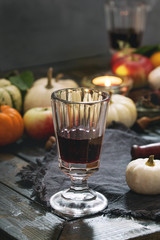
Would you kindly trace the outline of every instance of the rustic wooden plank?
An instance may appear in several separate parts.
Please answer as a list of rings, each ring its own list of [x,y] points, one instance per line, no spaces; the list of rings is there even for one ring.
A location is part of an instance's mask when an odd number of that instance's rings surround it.
[[[1,155],[0,153],[0,159],[4,159],[0,163],[1,174],[0,175],[0,183],[1,183],[16,191],[22,195],[26,197],[39,204],[40,204],[33,195],[33,190],[31,186],[23,185],[21,177],[18,175],[17,174],[23,167],[27,166],[28,163],[26,162],[22,159],[13,155],[9,154]],[[64,219],[68,219],[68,217],[64,216],[60,216]],[[55,214],[57,215],[56,212]],[[54,210],[53,211],[54,213]]]
[[[0,227],[3,232],[7,235],[7,234],[18,240],[44,240],[51,239],[58,240],[60,234],[63,228],[63,220],[52,214],[33,202],[7,187],[0,183],[0,213],[1,211],[0,220]],[[10,238],[5,238],[8,239]]]
[[[0,152],[0,162],[12,160],[10,159],[13,159],[14,155],[10,153],[6,153]]]
[[[25,136],[24,136],[16,142],[12,144],[2,147],[0,147],[0,156],[4,157],[3,156],[3,154],[10,154],[15,155],[23,159],[28,162],[36,162],[37,159],[43,159],[44,156],[46,151],[45,148],[45,142],[39,141],[35,141]]]
[[[20,176],[17,176],[17,173],[24,167],[28,165],[28,163],[18,157],[15,156],[11,154],[4,153],[2,154],[1,152],[0,157],[0,161],[1,159],[0,166],[1,171],[0,178],[0,182],[6,185],[20,193],[30,198],[30,197],[32,193],[32,189],[23,187],[19,184],[17,183],[22,180],[21,179]]]
[[[84,240],[88,240],[92,239],[97,240],[103,239],[108,240],[120,240],[135,239],[156,240],[160,239],[160,224],[156,223],[152,221],[142,221],[138,220],[121,218],[122,217],[116,218],[110,218],[106,216],[98,216],[84,219],[80,219],[76,221],[67,222],[62,233],[59,239],[60,240],[75,240],[73,239],[79,240],[83,239]]]

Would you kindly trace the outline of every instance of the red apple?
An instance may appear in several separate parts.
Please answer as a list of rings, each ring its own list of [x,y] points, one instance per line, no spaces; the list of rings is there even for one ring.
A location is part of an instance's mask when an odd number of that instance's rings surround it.
[[[51,107],[38,107],[36,108],[32,108],[30,109],[26,112],[25,113],[23,117],[25,130],[28,135],[32,138],[38,140],[43,140],[47,139],[54,134],[53,120]]]
[[[111,67],[112,68],[112,72],[117,75],[122,77],[124,76],[128,76],[132,78],[133,82],[133,86],[134,88],[138,88],[143,87],[147,85],[147,78],[149,73],[153,70],[153,66],[149,58],[146,57],[139,54],[135,54],[133,53],[131,54],[130,54],[118,59],[119,60],[115,61]]]
[[[116,52],[112,55],[110,63],[112,67],[114,63],[121,58],[123,58],[123,57],[128,55],[132,53],[132,52],[136,50],[133,48],[125,48]]]

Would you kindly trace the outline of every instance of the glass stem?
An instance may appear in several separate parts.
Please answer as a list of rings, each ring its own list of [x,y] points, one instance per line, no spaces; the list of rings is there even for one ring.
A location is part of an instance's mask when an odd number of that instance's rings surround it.
[[[73,192],[73,190],[76,191],[84,191],[89,189],[87,181],[89,179],[83,178],[75,178],[71,177],[71,184],[70,188]]]

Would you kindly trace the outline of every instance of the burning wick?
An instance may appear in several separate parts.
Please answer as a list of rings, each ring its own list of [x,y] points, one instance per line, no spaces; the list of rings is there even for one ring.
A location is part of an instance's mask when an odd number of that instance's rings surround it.
[[[92,82],[94,85],[108,87],[117,86],[122,84],[122,79],[118,77],[112,76],[100,76],[102,77],[97,77],[92,80]]]

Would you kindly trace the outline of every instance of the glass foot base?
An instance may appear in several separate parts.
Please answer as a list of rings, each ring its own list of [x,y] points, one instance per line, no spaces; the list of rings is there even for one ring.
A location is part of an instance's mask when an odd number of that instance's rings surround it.
[[[67,191],[61,191],[55,194],[50,198],[50,202],[51,206],[57,213],[72,217],[80,217],[97,213],[101,211],[107,207],[108,203],[107,199],[101,193],[91,190],[91,192],[95,196],[89,199],[79,200],[75,200],[75,198],[67,198],[63,196],[67,195],[64,193]]]

